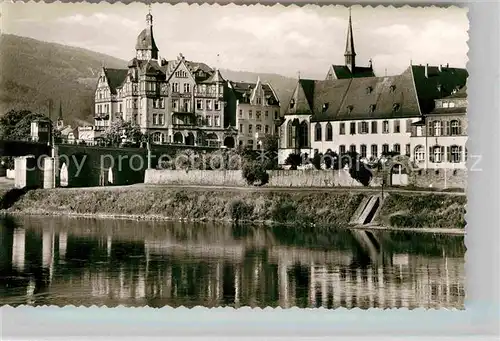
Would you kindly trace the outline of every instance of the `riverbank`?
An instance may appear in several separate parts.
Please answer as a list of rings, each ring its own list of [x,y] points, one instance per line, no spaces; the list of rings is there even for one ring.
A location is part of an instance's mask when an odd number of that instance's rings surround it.
[[[85,216],[114,218],[170,220],[246,222],[297,226],[301,225],[314,226],[318,228],[330,226],[347,227],[352,216],[365,197],[370,194],[360,192],[342,191],[335,192],[316,190],[312,192],[296,190],[292,191],[269,190],[265,191],[244,191],[237,189],[204,189],[148,187],[137,187],[131,186],[118,189],[102,188],[34,190],[19,194],[15,201],[11,200],[1,212],[14,214]],[[414,229],[430,232],[445,229],[456,232],[465,226],[465,196],[424,193],[392,193],[387,195],[379,211],[371,225],[363,228]]]

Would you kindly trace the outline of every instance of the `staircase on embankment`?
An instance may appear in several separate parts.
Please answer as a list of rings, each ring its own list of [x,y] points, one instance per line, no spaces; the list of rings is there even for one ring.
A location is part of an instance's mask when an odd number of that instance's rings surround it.
[[[365,197],[362,201],[357,209],[351,219],[350,224],[355,225],[365,225],[371,223],[382,203],[382,195],[371,195],[373,196]]]

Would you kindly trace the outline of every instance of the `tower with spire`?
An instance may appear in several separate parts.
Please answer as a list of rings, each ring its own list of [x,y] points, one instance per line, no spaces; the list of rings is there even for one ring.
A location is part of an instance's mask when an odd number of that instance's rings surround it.
[[[352,26],[351,11],[350,7],[349,10],[349,19],[347,35],[346,43],[346,47],[344,55],[345,59],[345,64],[349,69],[353,74],[355,70],[355,59],[356,55],[354,47],[354,42]]]
[[[153,32],[153,17],[150,9],[146,17],[146,28],[141,32],[137,38],[136,47],[136,58],[139,60],[157,60],[159,51],[154,39]]]
[[[344,55],[344,65],[338,65],[334,64],[330,66],[325,80],[346,79],[350,78],[367,77],[375,77],[373,70],[371,59],[370,60],[368,67],[361,67],[356,64],[356,56],[353,32],[351,10],[349,7],[349,14],[347,32],[346,39],[346,43]]]

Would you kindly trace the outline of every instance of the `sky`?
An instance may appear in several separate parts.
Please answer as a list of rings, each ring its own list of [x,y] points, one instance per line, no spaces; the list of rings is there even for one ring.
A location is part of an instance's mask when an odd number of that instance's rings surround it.
[[[213,67],[242,71],[281,74],[297,78],[299,71],[302,78],[324,79],[331,64],[344,64],[344,54],[349,10],[343,6],[271,6],[253,5],[249,6],[225,5],[152,4],[151,11],[153,16],[154,36],[162,58],[174,59],[181,53],[189,60],[204,62]],[[356,53],[356,65],[365,66],[372,59],[375,72],[378,76],[398,74],[411,64],[449,65],[456,67],[465,67],[467,62],[468,19],[466,9],[455,7],[444,8],[430,7],[417,8],[371,7],[353,6],[351,10]],[[123,4],[51,3],[2,3],[2,32],[89,49],[126,60],[132,59],[135,54],[135,44],[137,36],[146,26],[145,17],[148,12],[148,6],[141,3]]]

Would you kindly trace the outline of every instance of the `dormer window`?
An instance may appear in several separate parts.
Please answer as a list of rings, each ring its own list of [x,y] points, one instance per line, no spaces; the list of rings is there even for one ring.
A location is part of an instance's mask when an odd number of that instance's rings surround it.
[[[290,104],[290,109],[293,109],[295,105],[295,100],[293,99],[291,99]]]
[[[350,114],[353,110],[353,106],[352,105],[348,105],[347,108],[347,113],[349,113]]]
[[[369,112],[372,113],[375,111],[376,107],[376,106],[375,104],[371,104],[369,107]]]
[[[393,111],[396,112],[400,110],[400,104],[398,103],[394,103],[393,106]]]
[[[368,86],[366,89],[366,93],[369,94],[373,92],[373,87],[372,86]]]
[[[329,107],[329,103],[327,102],[325,103],[324,103],[322,107],[322,111],[325,112],[327,111]]]
[[[390,92],[394,92],[396,90],[396,86],[395,85],[391,85],[390,88]]]

